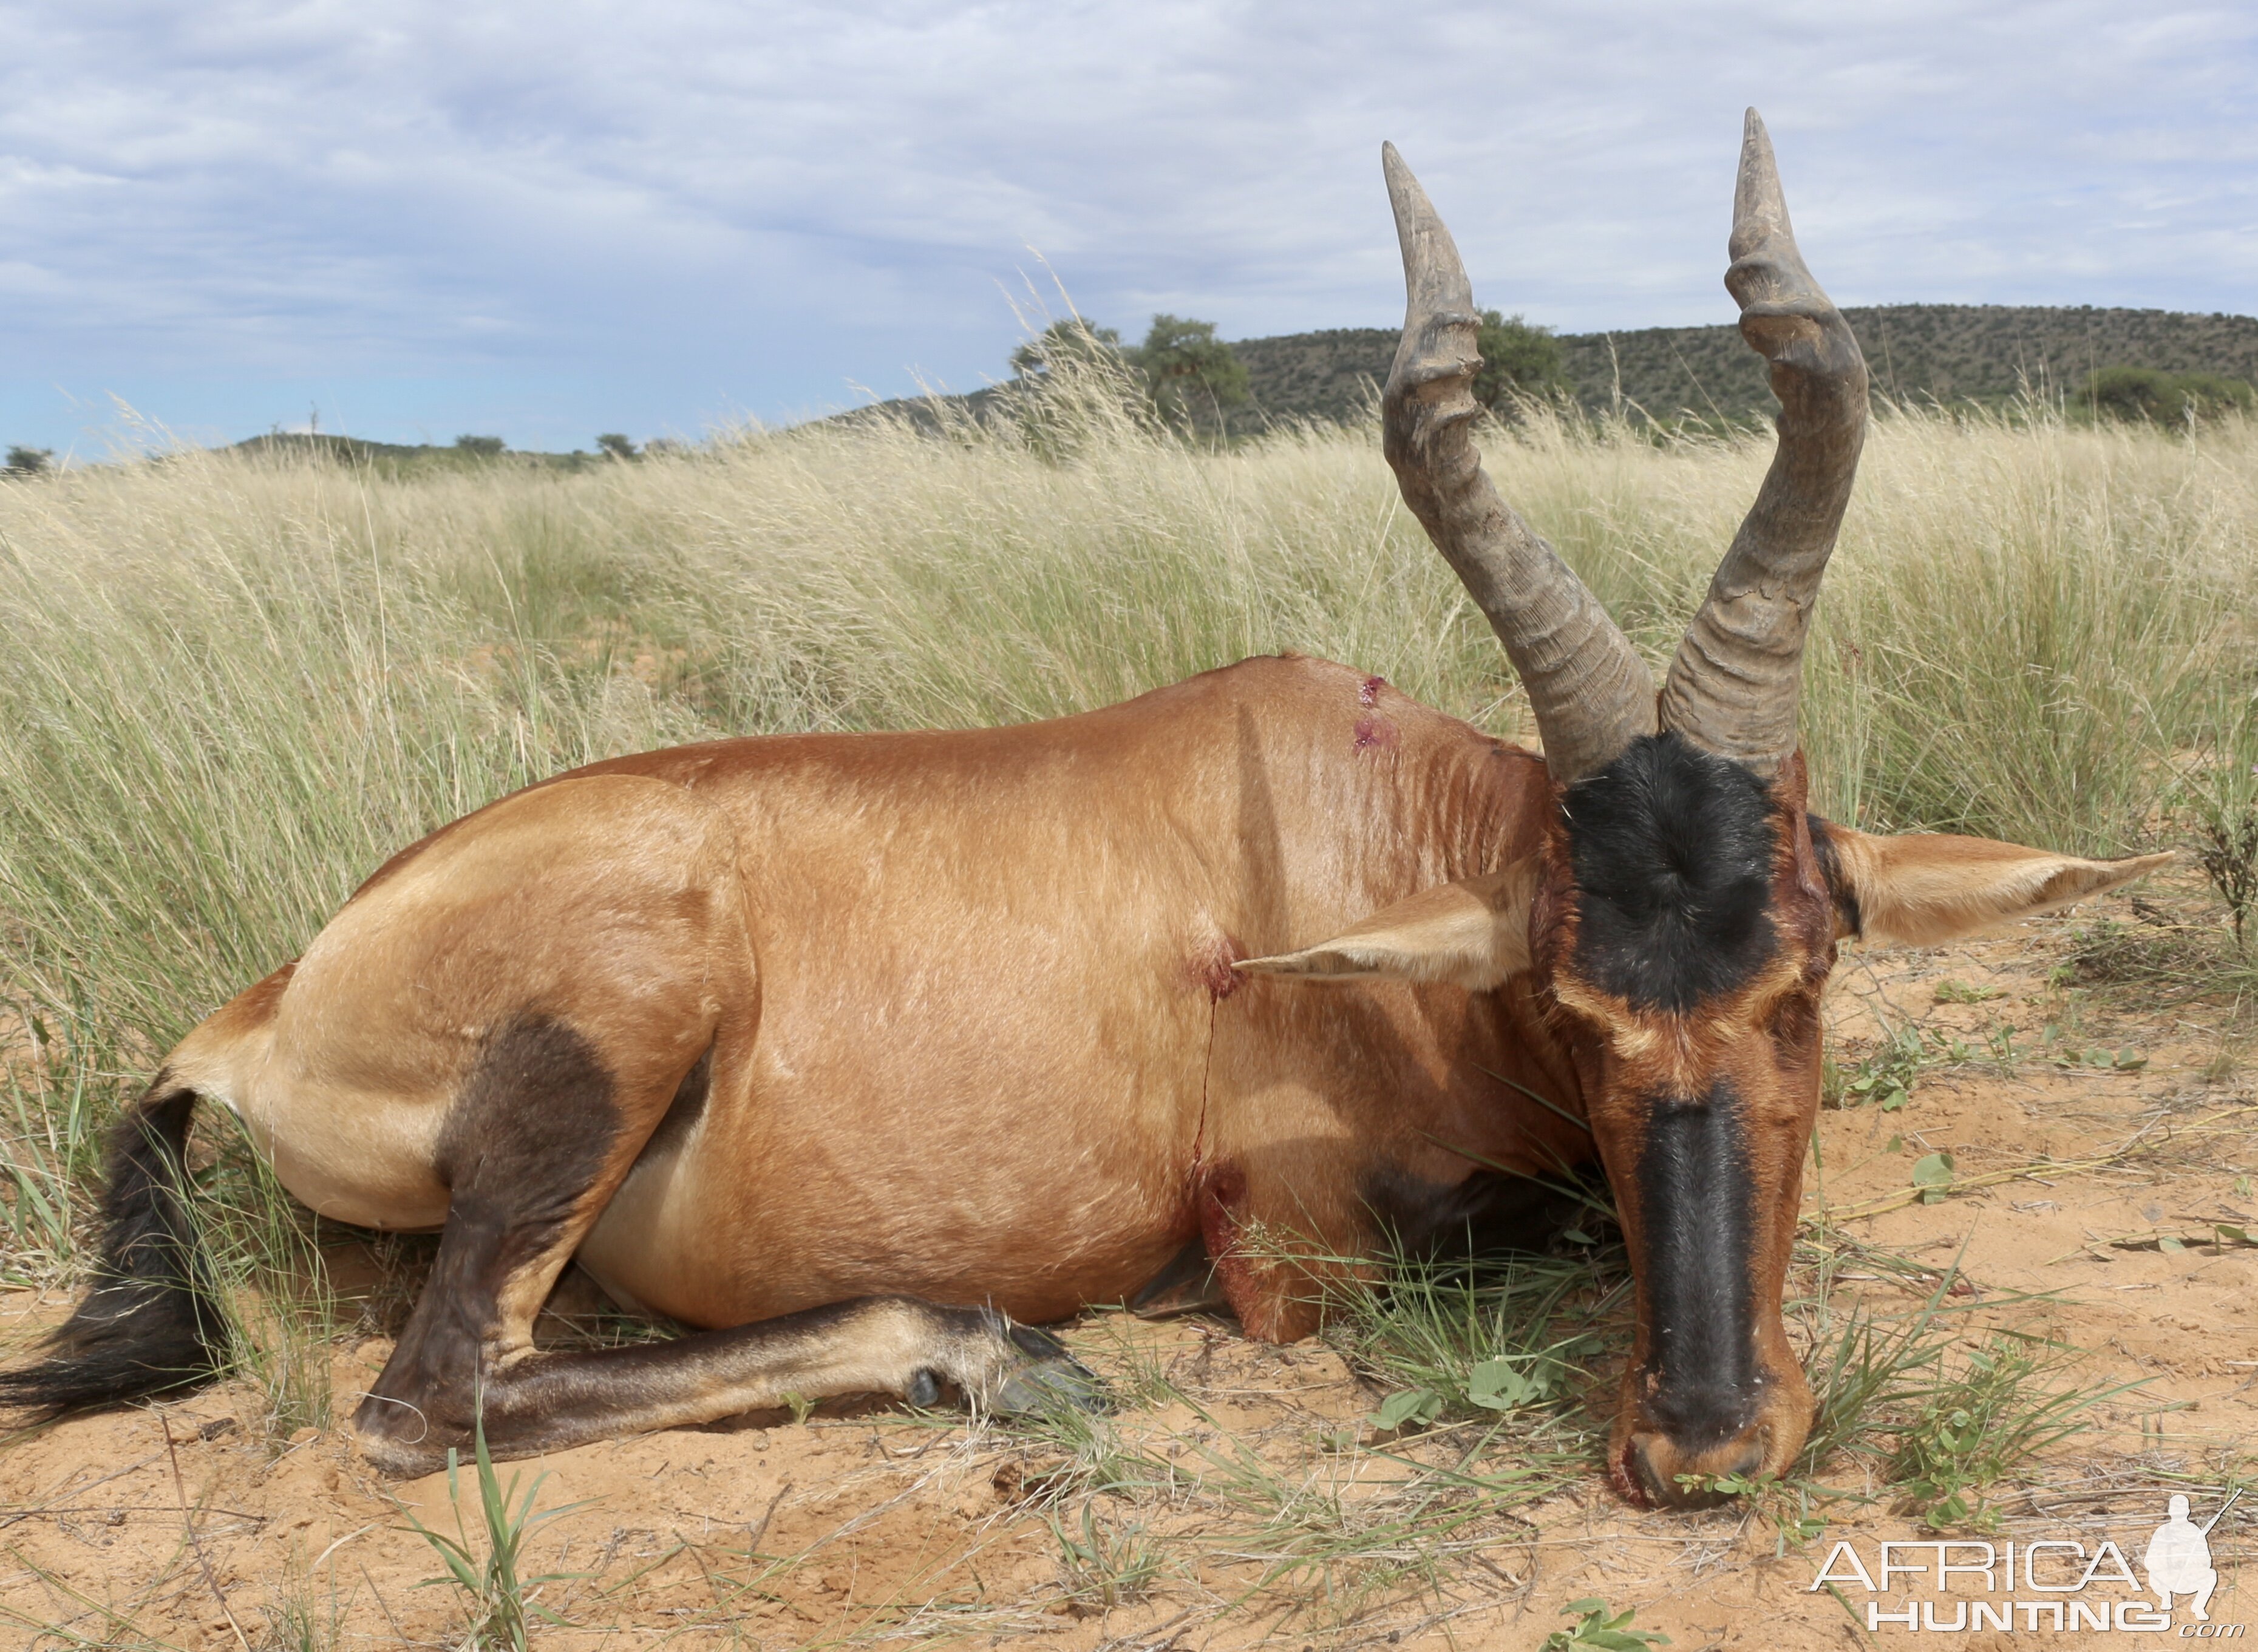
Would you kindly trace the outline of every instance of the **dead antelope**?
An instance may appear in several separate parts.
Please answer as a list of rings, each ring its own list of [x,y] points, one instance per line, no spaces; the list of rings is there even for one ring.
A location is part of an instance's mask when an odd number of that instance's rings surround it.
[[[1511,747],[1349,668],[1292,656],[1250,660],[1090,714],[1006,729],[731,740],[597,763],[494,802],[399,854],[363,886],[303,954],[209,1017],[169,1056],[117,1136],[96,1283],[39,1364],[5,1378],[0,1398],[48,1409],[118,1399],[208,1373],[226,1344],[183,1202],[183,1145],[199,1096],[233,1109],[295,1196],[343,1223],[443,1233],[431,1277],[354,1425],[382,1468],[421,1472],[483,1424],[499,1453],[522,1454],[852,1391],[1022,1407],[1087,1380],[1040,1323],[1098,1304],[1176,1294],[1188,1255],[1253,1336],[1295,1339],[1314,1329],[1334,1258],[1464,1221],[1509,1181],[1596,1155],[1618,1198],[1636,1279],[1636,1331],[1609,1459],[1625,1496],[1684,1504],[1700,1476],[1782,1471],[1805,1442],[1812,1400],[1779,1312],[1820,1078],[1820,995],[1843,938],[1925,945],[2124,884],[2166,857],[2094,861],[1964,837],[1871,837],[1810,816],[1796,728],[1799,664],[1814,601],[1849,498],[1869,406],[1861,351],[1797,252],[1763,125],[1749,115],[1726,282],[1781,403],[1777,457],[1661,685],[1583,585],[1494,492],[1473,447],[1476,309],[1452,240],[1392,147],[1383,153],[1409,288],[1406,326],[1385,393],[1385,452],[1410,507],[1489,620],[1527,691],[1544,752]],[[594,1351],[543,1351],[531,1335],[543,1301],[574,1258],[617,1300],[702,1328],[668,1343]]]

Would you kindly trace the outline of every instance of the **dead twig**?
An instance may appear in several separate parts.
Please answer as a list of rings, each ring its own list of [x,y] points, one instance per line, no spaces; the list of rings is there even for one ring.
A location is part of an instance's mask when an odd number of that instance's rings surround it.
[[[169,1429],[169,1419],[161,1409],[156,1412],[162,1429],[185,1532],[204,1580],[210,1590],[236,1638],[241,1652],[251,1652],[248,1640],[236,1618],[203,1551],[186,1498],[174,1443]]]

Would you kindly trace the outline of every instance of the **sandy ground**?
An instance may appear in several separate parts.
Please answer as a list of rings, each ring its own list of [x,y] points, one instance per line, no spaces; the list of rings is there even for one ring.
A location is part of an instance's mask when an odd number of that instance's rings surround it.
[[[1054,1440],[854,1404],[621,1441],[506,1467],[557,1514],[536,1528],[522,1570],[572,1576],[538,1585],[537,1647],[774,1647],[939,1637],[998,1646],[1036,1638],[1065,1652],[1114,1647],[1539,1647],[1570,1599],[1598,1595],[1683,1651],[1885,1646],[1914,1631],[1853,1627],[1869,1596],[1853,1582],[1838,1598],[1809,1586],[1832,1545],[1848,1540],[1871,1570],[1881,1541],[1935,1537],[1886,1504],[1828,1507],[1825,1534],[1801,1544],[1742,1507],[1694,1516],[1640,1514],[1615,1500],[1595,1470],[1514,1516],[1473,1522],[1446,1542],[1376,1547],[1360,1559],[1282,1572],[1295,1535],[1380,1518],[1406,1462],[1451,1464],[1452,1436],[1391,1443],[1364,1421],[1380,1395],[1323,1342],[1267,1348],[1213,1321],[1149,1325],[1091,1315],[1069,1334],[1125,1392],[1116,1440],[1183,1475],[1181,1498],[1045,1497],[1072,1466]],[[1998,1541],[2117,1542],[2137,1562],[2173,1488],[2189,1491],[2201,1521],[2258,1445],[2258,1248],[2219,1242],[2218,1223],[2258,1229],[2258,1094],[2214,1008],[2083,993],[2054,980],[2072,923],[2053,919],[1973,947],[1845,960],[1829,1010],[1838,1061],[1873,1050],[1885,1025],[1914,1024],[1963,1040],[1970,1060],[1928,1067],[1901,1110],[1862,1106],[1823,1115],[1810,1215],[1827,1208],[1843,1236],[1940,1267],[1959,1256],[1978,1311],[2087,1350],[2084,1380],[2141,1385],[2098,1407],[2094,1429],[2052,1450],[2029,1485],[2004,1498]],[[169,1404],[75,1419],[0,1448],[0,1645],[215,1648],[456,1645],[465,1606],[407,1517],[455,1531],[446,1477],[387,1484],[358,1461],[342,1427],[271,1439],[252,1389],[225,1385]],[[2211,1535],[2221,1580],[2211,1619],[2258,1634],[2252,1498]],[[1916,1631],[1939,1648],[2115,1646],[2125,1630],[2049,1629],[2043,1616],[2011,1632]],[[1260,1533],[1231,1489],[1239,1453],[1253,1453],[1298,1500]],[[341,1419],[389,1349],[376,1337],[335,1347],[330,1381]],[[1981,1580],[1941,1594],[1921,1578],[1874,1598],[1892,1613],[1925,1602],[1945,1625]],[[1962,1187],[1938,1203],[1906,1202],[1914,1162],[1949,1151]],[[1837,1288],[1898,1312],[1917,1299],[1891,1275],[1866,1275],[1851,1261]],[[13,1341],[54,1320],[62,1303],[23,1294],[0,1301]],[[2132,1589],[2098,1580],[2077,1600],[2133,1599]],[[2006,1027],[2024,1053],[2000,1064],[1987,1042]],[[2070,1052],[2107,1051],[2110,1065],[2062,1063]],[[2184,1603],[2164,1639],[2194,1639]],[[1821,1479],[1859,1484],[1857,1464],[1835,1464]],[[1181,1396],[1149,1403],[1156,1374]]]

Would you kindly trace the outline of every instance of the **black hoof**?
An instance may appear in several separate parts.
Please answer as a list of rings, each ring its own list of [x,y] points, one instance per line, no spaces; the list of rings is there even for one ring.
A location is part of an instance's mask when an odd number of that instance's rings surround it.
[[[999,1412],[1013,1414],[1036,1414],[1067,1407],[1100,1414],[1114,1408],[1102,1379],[1076,1359],[1055,1336],[1034,1328],[1013,1324],[1008,1335],[1016,1348],[1029,1357],[1029,1363],[1013,1372],[995,1395],[994,1407]]]

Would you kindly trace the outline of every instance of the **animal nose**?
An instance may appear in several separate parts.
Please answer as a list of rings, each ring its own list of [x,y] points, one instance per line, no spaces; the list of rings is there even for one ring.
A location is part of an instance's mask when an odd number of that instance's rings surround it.
[[[1725,1476],[1752,1476],[1763,1467],[1768,1440],[1768,1428],[1759,1423],[1737,1438],[1698,1450],[1684,1448],[1658,1432],[1635,1432],[1625,1444],[1622,1463],[1624,1477],[1650,1506],[1679,1510],[1693,1510],[1715,1507],[1727,1500],[1728,1493],[1714,1489],[1714,1481]]]

